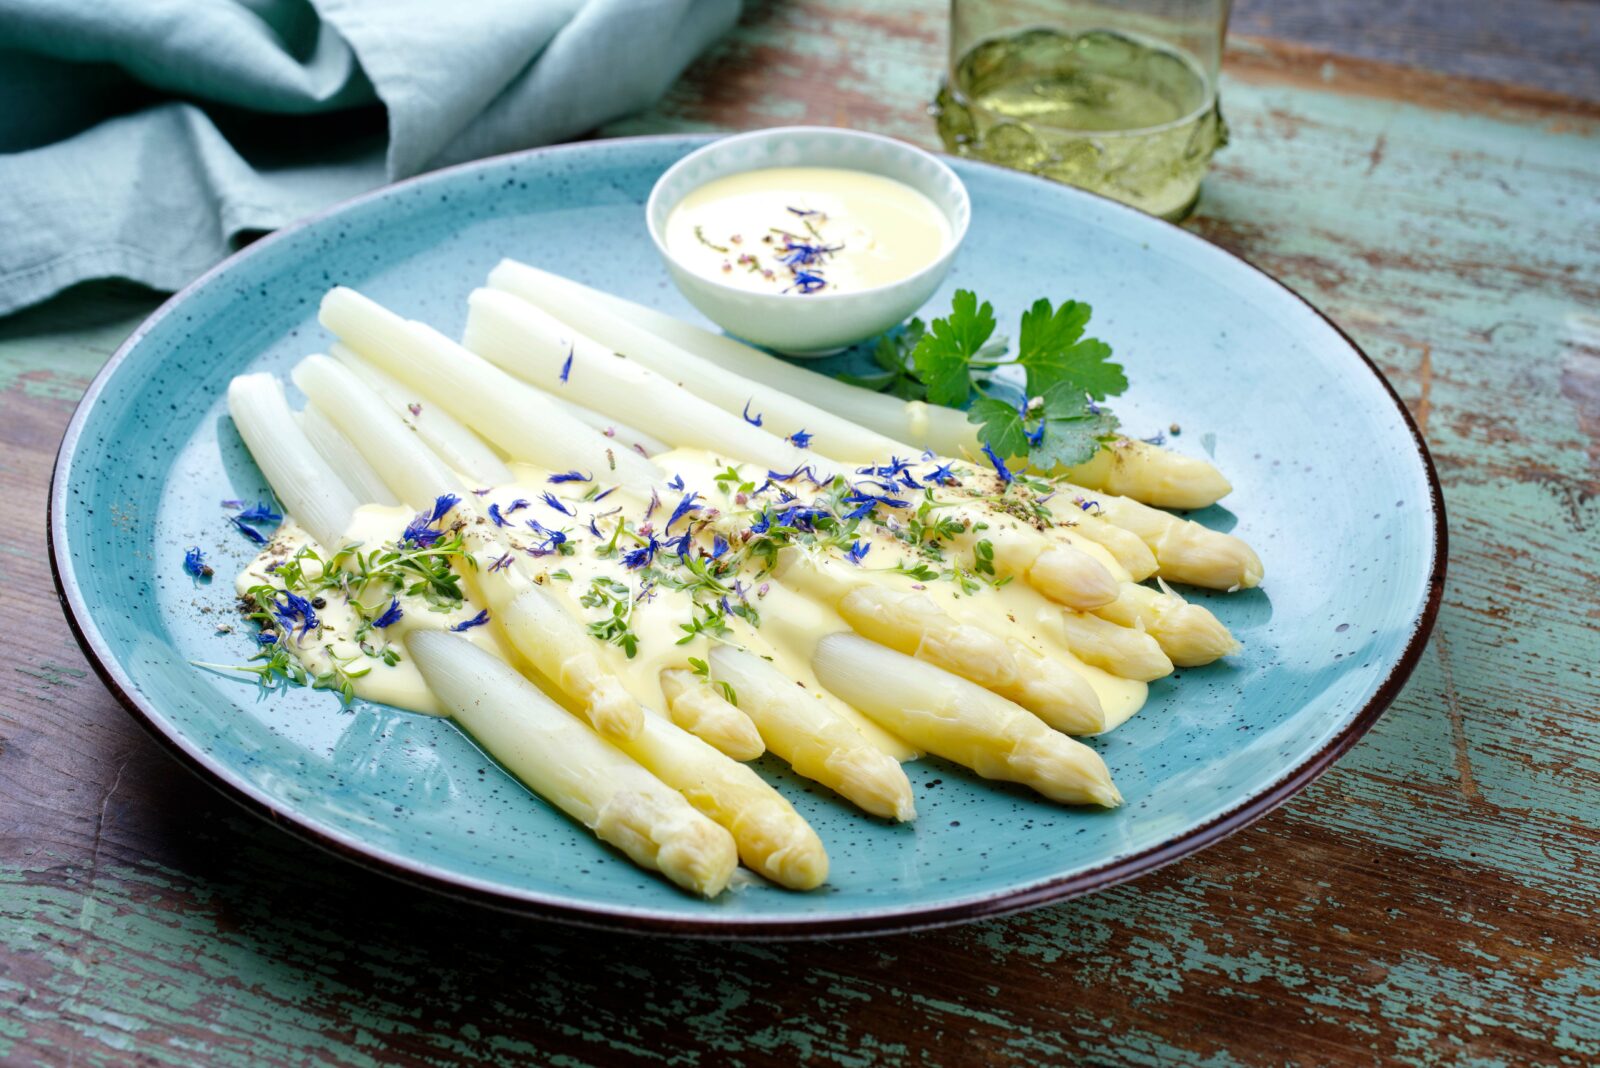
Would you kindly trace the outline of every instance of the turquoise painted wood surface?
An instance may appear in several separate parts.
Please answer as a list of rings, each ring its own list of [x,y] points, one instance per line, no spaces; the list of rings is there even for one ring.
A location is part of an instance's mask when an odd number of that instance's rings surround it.
[[[1202,1063],[1588,1064],[1600,1060],[1600,684],[1594,671],[1600,597],[1600,107],[1536,92],[1442,77],[1272,42],[1239,40],[1230,55],[1224,101],[1235,133],[1191,226],[1281,276],[1331,313],[1384,368],[1426,430],[1447,489],[1453,554],[1445,607],[1427,658],[1388,716],[1336,769],[1287,807],[1226,843],[1112,893],[957,930],[850,943],[771,946],[647,942],[546,928],[397,888],[233,811],[145,738],[88,673],[55,603],[42,553],[45,482],[59,432],[89,376],[155,301],[143,294],[102,286],[0,323],[0,635],[8,684],[0,689],[0,1062],[11,1064],[725,1064]],[[808,2],[752,5],[744,25],[661,106],[606,133],[832,121],[932,142],[922,107],[937,78],[944,29],[940,4]]]

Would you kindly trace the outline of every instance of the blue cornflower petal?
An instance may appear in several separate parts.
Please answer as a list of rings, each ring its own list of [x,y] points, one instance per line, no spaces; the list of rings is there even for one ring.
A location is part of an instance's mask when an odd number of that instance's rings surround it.
[[[266,544],[268,540],[262,533],[243,521],[237,516],[230,516],[229,520],[247,539],[256,544],[261,545]]]
[[[314,608],[309,600],[289,590],[282,590],[278,595],[285,599],[283,604],[273,601],[273,612],[287,634],[293,632],[296,621],[300,622],[300,632],[303,637],[312,629],[318,626],[318,619]]]
[[[551,483],[588,482],[593,480],[593,476],[584,474],[576,470],[566,472],[549,476],[547,481]]]
[[[204,561],[204,554],[199,547],[195,546],[188,549],[185,553],[183,567],[188,574],[197,579],[211,576],[212,570]]]
[[[794,275],[795,282],[783,291],[786,292],[798,288],[802,294],[811,294],[825,287],[826,281],[820,274],[796,268]]]
[[[542,496],[542,500],[550,507],[557,511],[569,516],[574,516],[577,514],[568,507],[550,492],[546,491]]]
[[[273,511],[266,503],[259,503],[241,512],[235,517],[236,521],[248,524],[268,524],[279,523],[282,519],[282,515]]]
[[[437,497],[431,515],[430,522],[436,523],[446,516],[459,502],[460,498],[454,494],[447,493]]]
[[[500,556],[489,566],[488,571],[493,573],[510,567],[513,561],[513,555],[508,552]]]
[[[487,624],[490,618],[489,612],[486,608],[472,618],[453,625],[449,629],[454,632],[461,632],[469,629]]]
[[[729,548],[729,544],[721,534],[716,534],[713,539],[713,543],[710,555],[713,560],[719,558],[727,552]]]
[[[1007,467],[1005,463],[993,450],[988,444],[983,446],[983,451],[993,465],[1003,483],[1010,484],[1014,477]]]
[[[754,401],[752,397],[745,405],[742,413],[745,421],[756,427],[761,427],[763,424],[763,417],[760,413],[752,417],[749,411],[750,404]]]
[[[675,523],[693,511],[699,510],[704,506],[694,503],[700,495],[694,492],[685,495],[676,507],[664,528],[669,533]]]
[[[807,432],[802,428],[789,436],[788,440],[796,447],[802,449],[808,449],[814,435]]]
[[[682,478],[681,474],[675,474],[674,478],[667,483],[668,487],[677,491],[681,492],[685,490],[685,484]]]
[[[625,553],[623,557],[623,563],[627,568],[636,570],[647,566],[654,558],[661,547],[661,543],[657,540],[655,536],[651,534],[644,545]]]
[[[488,507],[487,512],[489,518],[497,527],[503,527],[508,525],[507,521],[503,518],[499,505],[495,503],[491,503]]]
[[[565,383],[568,381],[572,367],[575,350],[575,346],[569,346],[569,352],[562,366],[559,376],[560,382]]]
[[[925,481],[938,483],[942,485],[949,485],[958,482],[952,470],[953,464],[947,463],[938,466],[925,477]]]
[[[846,555],[855,564],[860,565],[863,561],[865,557],[870,551],[872,545],[859,541],[855,541]]]
[[[403,616],[403,610],[397,598],[391,598],[391,602],[380,616],[373,620],[373,626],[379,628],[387,628],[400,620]]]
[[[442,533],[431,528],[432,521],[426,513],[418,513],[403,531],[401,541],[414,544],[422,548],[430,547],[443,537]]]

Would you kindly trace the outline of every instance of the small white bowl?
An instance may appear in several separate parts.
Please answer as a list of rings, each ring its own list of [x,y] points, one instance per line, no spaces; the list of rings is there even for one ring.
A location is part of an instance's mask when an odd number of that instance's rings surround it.
[[[907,318],[930,297],[944,278],[969,226],[971,210],[967,190],[953,171],[935,156],[905,143],[878,135],[827,127],[781,127],[726,137],[699,149],[672,165],[655,184],[646,207],[648,229],[677,287],[696,308],[734,336],[793,355],[821,356],[885,331]],[[940,256],[915,274],[894,283],[863,290],[802,295],[750,291],[701,275],[677,262],[663,238],[669,214],[687,194],[710,181],[749,170],[798,166],[830,167],[868,172],[897,180],[926,195],[950,221],[951,240]]]

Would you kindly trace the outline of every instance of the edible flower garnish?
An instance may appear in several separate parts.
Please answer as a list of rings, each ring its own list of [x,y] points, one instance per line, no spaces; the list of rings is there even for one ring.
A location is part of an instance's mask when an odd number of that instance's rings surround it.
[[[797,448],[804,449],[809,448],[810,443],[814,435],[807,432],[803,428],[790,435],[787,440]]]
[[[546,491],[542,495],[543,502],[553,509],[566,515],[575,517],[576,513],[550,492]]]
[[[752,417],[749,410],[753,397],[744,405],[743,416],[744,420],[754,426],[759,427],[763,426],[763,418],[760,413]]]
[[[265,545],[268,539],[256,528],[256,524],[275,524],[281,521],[282,516],[263,503],[259,503],[230,517],[229,521],[250,541],[259,545]],[[224,505],[237,505],[241,502],[224,502]]]
[[[300,625],[300,633],[303,638],[312,629],[320,625],[312,602],[290,590],[280,590],[276,596],[283,598],[283,603],[273,602],[273,612],[286,633],[293,633],[297,620]]]
[[[559,375],[560,380],[564,385],[569,379],[575,353],[575,344],[569,347],[569,352],[562,365]]]
[[[372,625],[377,628],[386,628],[398,622],[403,616],[403,610],[397,598],[392,597],[390,603],[384,611],[374,619]]]
[[[813,272],[797,268],[794,273],[794,283],[784,290],[784,293],[797,288],[803,294],[812,294],[824,288],[827,281],[820,275]]]
[[[256,524],[254,523],[271,524],[282,521],[282,515],[273,511],[267,504],[259,503],[239,513],[235,518],[242,522]]]
[[[685,484],[681,474],[675,474],[673,479],[667,483],[668,487],[681,492],[685,489]]]
[[[643,545],[624,554],[623,559],[624,566],[631,570],[638,570],[650,564],[661,548],[661,544],[654,535],[650,534]]]
[[[691,512],[700,510],[703,506],[694,502],[700,497],[698,493],[691,492],[684,496],[674,510],[664,529],[668,533],[676,523]]]
[[[526,526],[544,539],[533,551],[533,555],[545,555],[551,552],[560,550],[560,546],[566,543],[568,537],[564,532],[547,528],[534,519],[526,520]],[[591,528],[595,522],[591,519]],[[596,536],[599,536],[596,528]]]
[[[856,519],[869,517],[873,515],[876,507],[881,504],[887,507],[902,508],[907,507],[909,502],[903,499],[870,492],[857,485],[851,493],[843,498],[842,504],[858,504],[857,508],[846,514],[845,519]]]
[[[486,608],[473,617],[456,624],[448,628],[454,632],[462,632],[472,628],[487,624],[490,618],[489,612]]]
[[[1003,483],[1010,484],[1014,478],[1003,459],[995,453],[994,449],[986,443],[983,447],[983,451],[994,467],[997,474]]]
[[[871,544],[859,541],[855,541],[845,555],[855,564],[860,565],[871,549]]]
[[[204,562],[204,554],[198,546],[189,548],[185,553],[183,567],[188,574],[197,579],[210,579],[214,573],[212,568]]]
[[[546,480],[551,483],[588,482],[593,481],[593,476],[584,474],[576,470],[552,475]]]

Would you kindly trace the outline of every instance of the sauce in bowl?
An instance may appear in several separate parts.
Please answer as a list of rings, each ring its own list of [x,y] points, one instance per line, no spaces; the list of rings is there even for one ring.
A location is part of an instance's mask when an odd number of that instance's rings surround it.
[[[746,290],[797,295],[856,292],[898,282],[917,273],[943,256],[953,238],[948,217],[929,197],[901,181],[868,172],[828,167],[784,167],[753,170],[717,178],[689,192],[672,210],[665,223],[664,242],[680,265],[704,277]]]

